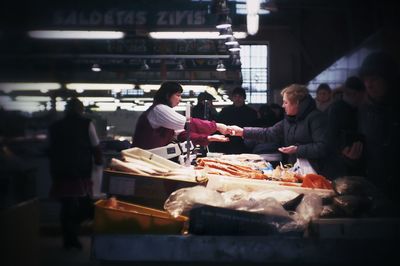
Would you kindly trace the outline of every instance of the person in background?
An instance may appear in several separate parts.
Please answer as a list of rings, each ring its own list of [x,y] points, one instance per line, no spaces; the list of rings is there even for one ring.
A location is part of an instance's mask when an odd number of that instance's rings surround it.
[[[230,126],[229,131],[236,136],[240,136],[246,140],[255,140],[259,142],[271,142],[280,145],[279,151],[284,154],[286,163],[294,164],[298,158],[304,158],[308,160],[316,172],[323,175],[324,161],[329,152],[326,134],[327,122],[326,115],[317,109],[314,99],[310,95],[306,86],[297,84],[293,84],[280,91],[283,98],[283,107],[286,113],[285,118],[271,127],[266,128]]]
[[[365,84],[366,90],[366,97],[365,102],[360,106],[359,125],[359,132],[365,136],[365,142],[364,153],[366,161],[366,177],[374,184],[381,189],[388,198],[399,204],[398,190],[400,183],[398,165],[398,161],[400,128],[398,111],[399,91],[399,69],[398,64],[389,54],[382,52],[375,52],[368,55],[364,60],[359,70],[359,74]]]
[[[329,128],[328,133],[331,139],[330,143],[334,152],[331,157],[329,175],[334,178],[349,175],[355,175],[360,176],[364,175],[363,164],[358,160],[353,160],[360,157],[362,153],[364,138],[358,131],[358,109],[364,98],[365,92],[365,87],[362,80],[356,76],[352,76],[347,78],[343,87],[343,97],[333,102],[327,111],[329,123],[328,122]]]
[[[241,87],[237,87],[232,91],[231,98],[233,104],[229,106],[224,107],[220,112],[218,118],[218,122],[228,125],[237,125],[241,127],[249,126],[253,126],[256,124],[257,116],[257,111],[245,104],[246,95],[245,90]],[[242,138],[234,136],[229,136],[230,143],[218,143],[218,145],[215,145],[215,151],[222,152],[228,154],[238,154],[252,151],[245,144]]]
[[[62,229],[64,248],[68,249],[73,248],[81,249],[82,246],[78,239],[78,235],[81,222],[87,219],[93,218],[93,212],[94,208],[92,198],[93,192],[92,188],[93,184],[91,178],[93,164],[99,165],[103,165],[103,158],[95,128],[91,120],[83,116],[84,107],[81,101],[76,98],[70,98],[66,104],[64,118],[53,123],[49,128],[49,148],[50,170],[52,181],[50,196],[59,200],[61,204],[60,218]]]
[[[156,93],[153,100],[153,105],[140,115],[133,137],[132,146],[144,149],[151,149],[164,146],[176,139],[179,141],[185,141],[187,137],[187,133],[184,129],[186,121],[186,117],[176,112],[173,108],[179,104],[183,90],[182,86],[176,82],[164,82]],[[195,145],[207,146],[211,141],[225,142],[230,140],[222,135],[210,135],[217,131],[225,134],[227,129],[226,125],[212,121],[204,120],[196,118],[190,118],[190,138]]]
[[[328,109],[329,106],[332,102],[332,91],[329,85],[325,83],[321,83],[317,88],[316,93],[316,98],[315,98],[317,109],[321,110],[319,111],[324,111]]]
[[[192,117],[207,120],[213,120],[215,121],[217,119],[218,113],[212,103],[215,99],[212,95],[207,92],[200,92],[197,98],[197,104],[192,108],[192,112],[191,113]]]

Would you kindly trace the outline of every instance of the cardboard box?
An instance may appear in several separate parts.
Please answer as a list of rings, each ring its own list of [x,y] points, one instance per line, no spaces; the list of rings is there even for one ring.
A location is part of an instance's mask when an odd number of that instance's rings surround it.
[[[184,228],[185,222],[189,219],[183,215],[176,218],[170,216],[167,212],[141,206],[120,201],[117,201],[117,208],[112,208],[107,205],[107,200],[100,200],[96,202],[95,207],[94,232],[104,234],[110,233],[111,234],[119,233],[126,234],[180,234]]]

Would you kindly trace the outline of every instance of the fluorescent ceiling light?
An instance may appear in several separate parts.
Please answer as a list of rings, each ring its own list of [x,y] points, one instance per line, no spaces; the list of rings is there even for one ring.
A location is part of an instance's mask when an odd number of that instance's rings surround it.
[[[24,101],[31,102],[47,102],[51,100],[51,98],[46,96],[18,96],[14,98],[16,99],[14,100],[22,102]]]
[[[36,30],[28,32],[29,37],[33,38],[42,39],[119,39],[123,38],[125,34],[119,31],[83,31],[51,30]]]
[[[42,106],[37,102],[22,102],[11,101],[2,103],[3,104],[3,108],[8,111],[19,111],[33,113],[31,112],[36,112],[41,110],[40,106]]]
[[[95,102],[114,102],[115,98],[113,97],[77,97],[83,102],[88,102],[86,103]]]
[[[125,101],[133,102],[137,103],[152,102],[153,100],[153,98],[145,97],[141,98],[143,97],[124,97],[120,100]]]
[[[133,104],[131,103],[120,103],[122,102],[117,103],[113,102],[108,103],[102,102],[97,102],[94,104],[98,107],[93,107],[94,110],[99,111],[106,111],[113,112],[119,107],[122,109],[129,110],[133,110]],[[148,108],[147,106],[146,110]]]
[[[149,84],[144,84],[140,85],[140,88],[145,92],[150,92],[152,90],[157,90],[159,89],[161,85]],[[152,98],[151,99],[152,101]]]
[[[84,90],[122,90],[133,89],[135,85],[131,84],[113,84],[95,83],[68,83],[70,84],[66,84],[66,88],[67,88],[71,90],[79,90],[83,89]]]
[[[13,91],[32,91],[51,90],[55,90],[61,88],[61,84],[57,83],[38,83],[18,82],[8,82],[4,83],[0,83],[0,90],[3,91],[7,93]]]
[[[189,91],[200,92],[209,91],[214,88],[211,87],[206,85],[182,85],[184,91]]]
[[[150,32],[149,35],[151,38],[158,39],[223,39],[225,38],[220,36],[219,32],[215,31],[216,32],[195,32],[197,31],[192,32],[186,31],[188,32],[178,32],[164,31],[162,32]],[[243,39],[247,37],[247,33],[245,32],[233,32],[233,36],[238,39]]]

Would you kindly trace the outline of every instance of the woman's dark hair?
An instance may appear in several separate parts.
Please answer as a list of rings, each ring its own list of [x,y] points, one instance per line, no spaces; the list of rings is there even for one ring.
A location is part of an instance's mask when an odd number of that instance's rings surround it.
[[[170,101],[170,97],[174,94],[180,92],[182,94],[183,90],[182,86],[178,83],[169,81],[170,82],[166,82],[162,83],[160,87],[156,93],[153,99],[153,103],[156,104],[164,104],[169,106],[172,107]]]

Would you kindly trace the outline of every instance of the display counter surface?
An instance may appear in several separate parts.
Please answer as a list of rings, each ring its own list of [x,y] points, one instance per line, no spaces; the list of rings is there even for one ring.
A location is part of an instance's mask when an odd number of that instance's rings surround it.
[[[292,264],[307,263],[322,263],[337,264],[353,262],[383,262],[395,259],[397,247],[398,238],[374,238],[370,239],[356,238],[352,239],[340,238],[324,238],[326,239],[280,236],[208,236],[188,235],[184,236],[176,235],[94,235],[92,246],[93,256],[98,260],[108,262],[190,262],[199,263],[203,262],[224,263],[235,263],[239,262],[254,263],[267,262]]]

